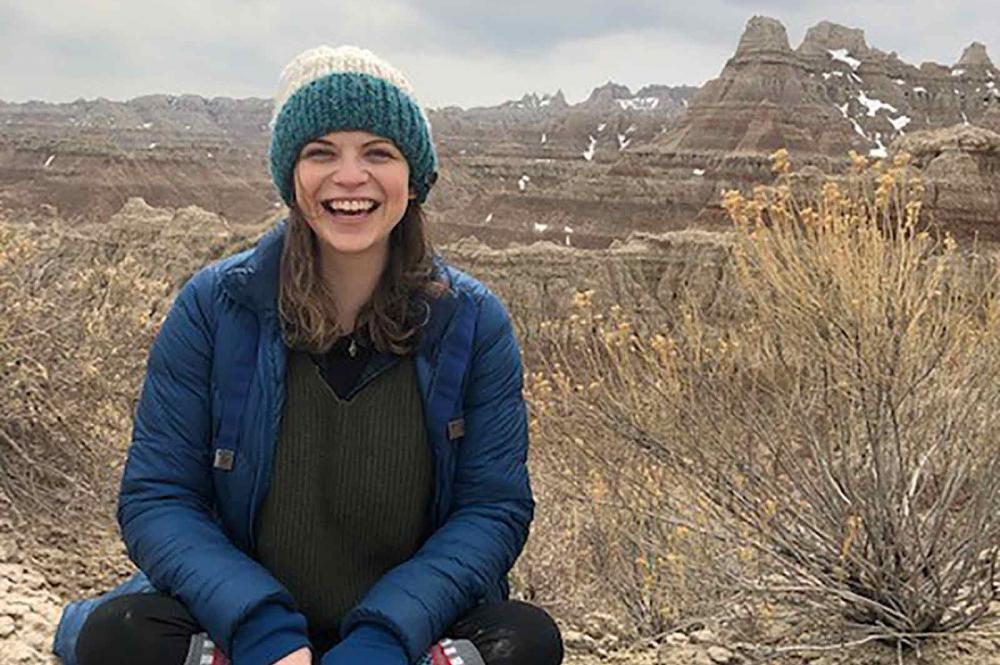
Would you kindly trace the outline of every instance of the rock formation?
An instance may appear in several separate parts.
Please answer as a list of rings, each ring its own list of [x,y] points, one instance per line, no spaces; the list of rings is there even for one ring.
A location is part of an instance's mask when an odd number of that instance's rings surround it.
[[[1000,90],[995,89],[1000,73],[992,64],[982,44],[975,43],[966,50],[958,64],[951,68],[926,63],[920,68],[901,62],[895,53],[886,54],[867,45],[863,31],[823,21],[809,29],[801,45],[793,51],[789,46],[783,25],[772,19],[757,16],[751,19],[735,53],[718,78],[706,83],[696,96],[686,117],[657,141],[657,148],[667,152],[696,150],[747,153],[770,152],[782,146],[801,156],[844,157],[848,149],[880,157],[894,138],[915,130],[978,122],[1000,103]]]
[[[442,252],[456,265],[473,273],[498,294],[508,306],[523,338],[536,330],[542,321],[566,316],[570,312],[573,294],[590,289],[595,290],[594,304],[599,310],[618,303],[630,319],[655,328],[676,317],[678,300],[691,295],[707,316],[722,316],[733,313],[737,291],[732,281],[734,277],[726,267],[731,242],[727,234],[690,230],[658,234],[636,233],[606,249],[583,250],[546,242],[492,249],[477,241],[464,241],[445,246]]]
[[[616,302],[626,313],[653,325],[664,323],[676,313],[675,302],[689,293],[708,315],[729,315],[733,309],[736,290],[725,266],[731,246],[730,234],[691,230],[657,234],[637,232],[602,249],[582,249],[546,241],[518,244],[502,249],[492,248],[474,237],[465,237],[436,248],[453,264],[478,276],[504,300],[522,331],[536,330],[541,321],[568,315],[574,293],[593,288],[595,306],[605,308]],[[179,208],[151,205],[140,198],[131,198],[106,221],[78,224],[74,229],[81,238],[100,238],[101,244],[77,242],[74,256],[61,256],[60,261],[71,269],[94,262],[94,252],[100,252],[102,260],[116,261],[128,254],[143,267],[146,274],[178,288],[196,270],[222,256],[233,254],[253,245],[281,216],[276,214],[256,224],[232,225],[217,215],[192,205]],[[66,222],[50,212],[50,216],[32,220],[39,229],[65,228]]]
[[[29,211],[44,203],[55,205],[67,220],[101,220],[119,209],[131,196],[139,196],[155,205],[198,205],[235,221],[255,221],[273,210],[276,198],[267,173],[266,160],[270,103],[265,100],[206,99],[192,95],[175,96],[152,95],[121,103],[101,99],[61,104],[34,102],[23,104],[0,104],[0,210]]]
[[[892,146],[892,150],[910,153],[916,165],[921,169],[927,188],[926,199],[936,219],[946,221],[946,227],[958,236],[976,236],[985,241],[1000,242],[1000,164],[1000,133],[973,126],[959,125],[947,129],[918,131],[900,138]]]
[[[1000,74],[981,43],[970,44],[953,67],[928,62],[916,67],[868,45],[862,30],[824,21],[810,28],[794,50],[781,23],[769,17],[752,17],[720,75],[700,88],[649,85],[635,92],[612,81],[596,88],[584,102],[568,104],[563,93],[526,95],[493,107],[431,109],[429,114],[443,166],[429,205],[436,242],[444,243],[470,234],[493,246],[544,240],[571,247],[603,247],[634,232],[661,232],[695,226],[721,230],[726,224],[717,205],[722,191],[771,180],[768,155],[781,146],[789,149],[796,164],[834,173],[845,168],[848,149],[875,157],[886,156],[893,142],[914,132],[960,125],[1000,130]],[[67,219],[104,220],[134,195],[159,206],[196,205],[238,223],[254,223],[281,209],[267,170],[269,100],[156,95],[119,103],[101,99],[63,104],[0,104],[0,212],[23,213],[51,203]],[[939,216],[960,215],[962,225],[990,223],[984,198],[965,208],[958,192]],[[995,192],[997,172],[986,170],[980,176]]]
[[[746,28],[739,41],[734,59],[755,58],[763,55],[781,59],[785,58],[791,51],[785,27],[777,20],[761,16],[754,16],[748,22]]]
[[[682,115],[695,87],[647,86],[634,93],[624,86],[609,82],[595,89],[585,102],[568,106],[560,91],[552,97],[532,95],[494,107],[468,109],[446,108],[429,113],[444,165],[431,205],[442,241],[472,234],[494,246],[503,246],[512,241],[529,242],[538,238],[579,247],[601,247],[635,229],[662,230],[664,203],[636,183],[613,177],[608,171],[635,145],[649,141]]]
[[[979,42],[974,42],[965,49],[956,66],[967,70],[976,69],[981,69],[988,71],[996,69],[987,53],[985,45]]]
[[[914,131],[971,125],[989,128],[1000,126],[1000,71],[993,66],[981,44],[972,44],[953,68],[926,62],[919,68],[902,62],[895,52],[887,54],[868,45],[863,31],[824,21],[810,28],[798,48],[791,50],[784,27],[772,18],[752,17],[735,52],[718,77],[706,83],[691,102],[687,114],[665,133],[623,157],[623,161],[644,165],[647,174],[659,180],[668,176],[684,177],[679,165],[697,165],[685,177],[690,186],[686,208],[700,210],[697,218],[701,223],[718,222],[723,218],[717,204],[719,191],[771,179],[767,161],[761,158],[779,148],[787,148],[798,167],[813,165],[828,173],[843,170],[849,149],[874,158],[887,157],[893,141]],[[989,225],[996,217],[975,217],[989,208],[977,203],[961,217]],[[946,223],[962,207],[960,201],[937,215]],[[998,174],[986,171],[983,177],[996,185]],[[706,179],[716,186],[704,188]]]
[[[84,221],[104,220],[132,197],[141,197],[152,205],[173,206],[192,204],[222,215],[236,223],[253,223],[268,217],[280,206],[267,169],[268,125],[272,104],[267,100],[155,95],[120,103],[102,99],[61,104],[0,104],[0,212],[34,214],[40,205],[54,205],[65,219]],[[624,228],[656,228],[627,217],[595,238],[571,226],[581,210],[590,215],[614,214],[604,186],[580,201],[569,184],[584,166],[593,162],[593,171],[604,171],[633,141],[647,141],[682,113],[695,87],[648,86],[634,95],[625,87],[612,84],[599,88],[584,102],[570,106],[560,91],[553,96],[528,94],[522,99],[487,108],[431,110],[429,114],[443,166],[430,206],[438,236],[443,242],[475,232],[494,243],[545,238],[589,246],[605,245]]]

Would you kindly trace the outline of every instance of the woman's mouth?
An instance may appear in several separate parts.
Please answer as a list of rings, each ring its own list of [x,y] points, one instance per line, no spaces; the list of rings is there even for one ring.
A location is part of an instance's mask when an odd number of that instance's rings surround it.
[[[326,200],[321,202],[322,207],[331,215],[336,218],[347,220],[358,221],[365,218],[380,207],[380,203],[376,201],[368,199],[344,200],[332,200]]]

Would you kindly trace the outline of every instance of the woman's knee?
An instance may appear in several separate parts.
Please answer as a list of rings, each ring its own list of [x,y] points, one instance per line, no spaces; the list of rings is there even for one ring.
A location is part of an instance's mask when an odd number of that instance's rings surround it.
[[[559,665],[563,658],[563,643],[558,627],[550,615],[543,609],[522,601],[507,601],[481,607],[474,610],[456,626],[461,634],[456,636],[471,640],[487,665]]]
[[[508,601],[509,610],[514,616],[513,622],[520,627],[519,633],[525,654],[538,654],[531,662],[536,662],[540,665],[559,665],[563,659],[563,644],[560,630],[551,616],[543,608],[521,601]]]
[[[176,664],[182,662],[186,655],[191,635],[197,631],[197,625],[182,604],[172,597],[156,592],[124,595],[108,600],[97,607],[82,626],[76,645],[76,654],[79,665],[111,665],[115,663],[134,663],[139,655],[148,663]]]

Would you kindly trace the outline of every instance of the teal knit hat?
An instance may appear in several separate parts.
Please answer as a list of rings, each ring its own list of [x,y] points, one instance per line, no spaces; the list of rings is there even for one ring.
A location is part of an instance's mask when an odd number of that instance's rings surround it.
[[[431,187],[437,179],[437,159],[426,114],[416,101],[412,88],[403,74],[370,51],[351,46],[337,47],[321,46],[299,54],[284,69],[271,123],[270,168],[273,181],[285,203],[290,206],[294,203],[293,171],[300,151],[308,142],[334,131],[362,130],[392,140],[406,158],[410,171],[410,184],[419,203],[425,202]]]

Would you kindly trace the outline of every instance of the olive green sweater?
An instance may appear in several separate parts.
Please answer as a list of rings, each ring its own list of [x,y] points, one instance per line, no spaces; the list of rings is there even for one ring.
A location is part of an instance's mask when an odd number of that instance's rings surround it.
[[[433,490],[433,462],[427,442],[421,399],[411,358],[398,359],[361,386],[349,401],[338,397],[307,354],[289,350],[287,370],[287,394],[269,490],[257,522],[257,556],[261,563],[289,590],[309,622],[309,629],[315,645],[324,648],[338,640],[338,623],[384,573],[412,556],[425,539],[427,509]]]

